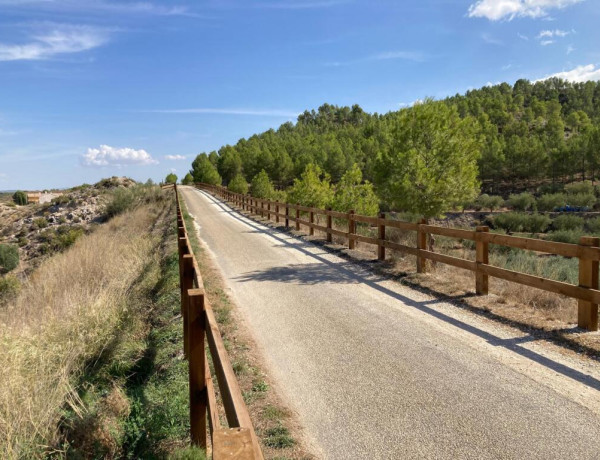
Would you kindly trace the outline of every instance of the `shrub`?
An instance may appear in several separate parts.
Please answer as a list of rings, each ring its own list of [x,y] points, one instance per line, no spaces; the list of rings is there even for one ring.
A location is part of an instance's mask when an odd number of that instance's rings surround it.
[[[552,225],[555,230],[582,230],[584,222],[583,218],[573,215],[562,215],[557,217],[553,220]]]
[[[230,182],[228,185],[229,190],[235,193],[244,194],[244,195],[248,193],[248,185],[245,178],[241,174],[237,174]]]
[[[525,216],[526,217],[524,221],[523,228],[524,231],[532,233],[542,233],[547,229],[551,222],[551,218],[545,215],[536,213],[531,215]]]
[[[0,301],[4,301],[11,297],[16,296],[20,290],[21,285],[19,281],[16,277],[11,275],[6,275],[8,276],[0,277]]]
[[[578,244],[580,239],[583,234],[583,232],[576,230],[558,230],[560,231],[551,232],[547,235],[547,239],[551,240],[551,241],[567,243]]]
[[[332,208],[338,211],[347,212],[353,209],[357,214],[369,216],[376,216],[379,208],[378,204],[379,200],[373,189],[372,183],[367,182],[361,185],[362,179],[362,172],[355,163],[342,177],[336,188],[332,203]]]
[[[56,205],[60,205],[69,203],[72,199],[71,195],[61,195],[57,197],[56,197],[51,200],[51,203]]]
[[[525,220],[526,215],[519,213],[514,213],[506,213],[500,214],[491,219],[492,225],[496,228],[500,228],[509,232],[518,232],[522,231]]]
[[[267,199],[271,198],[274,192],[274,188],[272,183],[270,180],[268,175],[264,169],[254,177],[251,182],[250,192],[253,197]]]
[[[539,187],[538,189],[538,193],[541,194],[553,194],[560,193],[564,191],[564,187],[562,184],[554,183],[555,184],[549,183],[551,184],[545,184]]]
[[[135,199],[133,192],[131,190],[122,188],[118,188],[114,190],[112,200],[107,204],[105,209],[105,213],[108,218],[114,217],[124,212],[130,208],[133,204]]]
[[[567,204],[567,198],[565,194],[561,193],[555,193],[551,194],[542,195],[537,201],[537,206],[538,210],[543,211],[552,211],[558,208],[563,207]]]
[[[528,210],[533,209],[535,203],[535,199],[533,195],[524,191],[523,193],[519,194],[513,194],[509,196],[508,203],[513,209],[520,211],[524,211]]]
[[[582,194],[574,194],[567,197],[569,205],[580,207],[584,207],[591,208],[596,204],[596,196],[592,193],[586,193]]]
[[[177,182],[178,177],[174,173],[170,173],[166,176],[165,181],[165,183],[170,184],[176,184]]]
[[[585,222],[586,229],[591,233],[596,234],[600,234],[600,217],[595,217],[597,218],[590,219]]]
[[[330,185],[330,178],[328,174],[323,174],[319,166],[312,164],[308,164],[300,179],[294,179],[294,185],[288,191],[288,201],[292,203],[299,203],[302,205],[310,207],[323,208],[331,202],[333,197],[333,192]]]
[[[590,194],[594,194],[594,188],[590,181],[584,181],[582,182],[576,182],[569,184],[565,185],[564,189],[567,194],[571,195]]]
[[[48,227],[48,222],[45,218],[41,217],[33,220],[33,224],[35,228],[40,229],[42,229]]]
[[[9,272],[13,270],[18,266],[19,262],[19,256],[18,247],[14,245],[0,244],[0,269],[5,272]]]
[[[28,202],[27,194],[25,192],[21,191],[16,191],[13,195],[12,197],[14,202],[18,205],[26,205]]]
[[[494,195],[491,196],[487,194],[481,194],[475,202],[475,206],[477,210],[482,209],[489,209],[490,212],[501,207],[504,203],[504,199],[500,196]]]
[[[22,247],[27,245],[28,243],[29,245],[29,240],[25,237],[23,236],[19,238],[17,243],[19,247]]]
[[[185,177],[182,180],[182,184],[185,185],[192,185],[194,181],[193,176],[189,173],[187,173]],[[150,185],[152,185],[151,183]]]

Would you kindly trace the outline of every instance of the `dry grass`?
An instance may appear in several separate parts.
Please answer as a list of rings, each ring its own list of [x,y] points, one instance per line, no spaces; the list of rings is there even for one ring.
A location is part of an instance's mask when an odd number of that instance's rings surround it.
[[[56,445],[61,414],[66,405],[76,411],[83,411],[84,407],[72,385],[73,380],[84,371],[86,364],[99,358],[118,333],[124,313],[128,291],[155,255],[156,239],[149,236],[158,211],[145,207],[114,219],[90,235],[79,240],[71,249],[44,262],[32,275],[15,301],[0,313],[0,368],[3,374],[0,390],[0,458],[44,458]]]

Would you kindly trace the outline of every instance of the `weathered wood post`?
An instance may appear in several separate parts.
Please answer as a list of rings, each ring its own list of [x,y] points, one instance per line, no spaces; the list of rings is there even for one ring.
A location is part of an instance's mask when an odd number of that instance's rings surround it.
[[[189,306],[188,291],[193,288],[194,269],[193,260],[193,255],[189,254],[185,254],[183,257],[183,276],[181,280],[181,283],[183,291],[181,301],[182,307],[184,350],[184,356],[189,358],[189,340],[188,333],[189,313],[188,308]]]
[[[355,249],[355,241],[353,237],[355,233],[356,229],[356,224],[354,218],[355,211],[354,210],[350,210],[348,214],[348,245],[351,250]]]
[[[427,248],[427,234],[420,228],[427,223],[426,219],[422,218],[417,226],[417,249],[425,251]],[[417,273],[425,273],[427,270],[427,263],[426,259],[417,255]]]
[[[310,222],[311,224],[309,228],[309,235],[312,236],[314,235],[314,226],[313,228],[314,222],[314,213],[311,209],[310,214]]]
[[[289,228],[289,205],[287,202],[285,205],[285,227],[288,228]]]
[[[300,215],[300,211],[298,207],[296,209],[296,223],[295,227],[296,231],[299,231],[300,229],[300,225],[299,221]],[[298,206],[301,204],[297,203],[296,202],[296,206]]]
[[[333,242],[332,241],[332,234],[330,231],[332,228],[332,217],[328,212],[327,215],[327,229],[328,229],[326,237],[326,241],[329,243]],[[329,207],[328,206],[327,211],[331,211],[332,209],[333,208]]]
[[[205,359],[205,314],[204,291],[200,289],[189,289],[188,294],[188,323],[189,349],[188,353],[189,375],[190,419],[190,431],[192,444],[206,449],[207,443],[206,415],[207,411],[207,393]]]
[[[478,226],[476,229],[476,260],[477,264],[476,279],[476,293],[479,295],[488,295],[489,287],[489,279],[488,275],[480,271],[479,264],[489,264],[489,243],[482,240],[481,235],[489,232],[489,227],[485,226]]]
[[[267,201],[267,220],[271,221],[271,202],[269,201]]]
[[[276,219],[276,223],[279,223],[279,218],[280,220],[279,213],[279,202],[276,202],[275,207]]]
[[[595,260],[580,258],[579,259],[579,286],[597,290],[599,286],[598,276],[599,274],[599,261]],[[578,300],[578,326],[589,331],[598,331],[598,304],[583,300]],[[585,236],[580,239],[580,245],[587,247],[600,247],[600,238],[596,237],[587,237]]]
[[[384,247],[383,242],[386,236],[385,217],[385,213],[381,212],[379,215],[378,230],[378,237],[379,241],[378,246],[378,260],[383,261],[385,260],[385,245]]]

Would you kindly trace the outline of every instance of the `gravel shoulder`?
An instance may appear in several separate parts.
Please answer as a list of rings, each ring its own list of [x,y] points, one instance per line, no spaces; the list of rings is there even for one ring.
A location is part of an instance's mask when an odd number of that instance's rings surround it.
[[[466,313],[449,303],[378,276],[319,247],[250,220],[214,198],[192,188],[181,187],[187,206],[200,228],[200,235],[211,252],[244,319],[260,348],[271,375],[297,415],[319,456],[333,459],[370,458],[597,458],[600,447],[600,372],[596,363],[572,359],[518,331]]]

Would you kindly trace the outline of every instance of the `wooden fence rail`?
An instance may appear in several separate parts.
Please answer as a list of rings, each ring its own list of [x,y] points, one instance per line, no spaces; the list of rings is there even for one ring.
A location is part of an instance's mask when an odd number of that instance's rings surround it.
[[[226,459],[263,460],[263,455],[238,383],[222,339],[215,316],[205,294],[201,273],[191,247],[180,203],[180,199],[175,185],[178,233],[179,262],[181,294],[181,312],[183,320],[184,344],[184,354],[189,364],[190,431],[192,444],[203,448],[207,448],[207,434],[210,433],[214,460]],[[211,356],[221,395],[228,427],[222,427],[218,413],[216,395],[206,353],[205,338]]]
[[[197,188],[204,190],[239,207],[244,211],[265,216],[270,220],[273,216],[277,222],[283,218],[287,228],[294,221],[296,230],[300,230],[302,224],[308,228],[311,235],[317,230],[325,232],[327,241],[332,242],[332,234],[346,238],[349,249],[354,249],[357,241],[377,246],[377,256],[379,260],[386,260],[386,248],[416,256],[418,273],[426,272],[426,261],[430,260],[474,272],[476,294],[488,295],[489,276],[567,296],[578,300],[578,327],[592,331],[598,331],[598,305],[600,301],[598,278],[600,255],[600,238],[582,237],[579,244],[571,244],[489,233],[489,227],[479,226],[476,231],[429,225],[423,220],[419,223],[405,222],[386,218],[383,212],[377,217],[357,215],[352,210],[347,213],[257,198],[232,192],[223,187],[204,184],[195,184]],[[579,259],[579,284],[575,285],[489,265],[489,244],[539,252]],[[427,249],[427,241],[432,234],[475,242],[475,261],[433,252]],[[416,245],[411,247],[393,242],[386,238],[387,227],[416,232]],[[368,224],[377,228],[377,238],[357,234],[357,222]],[[333,218],[347,221],[347,232],[333,228]],[[315,216],[326,216],[326,226],[315,223]],[[308,213],[309,220],[301,219],[301,212]]]

